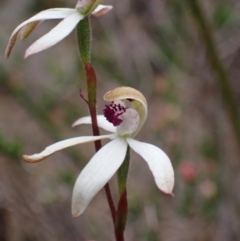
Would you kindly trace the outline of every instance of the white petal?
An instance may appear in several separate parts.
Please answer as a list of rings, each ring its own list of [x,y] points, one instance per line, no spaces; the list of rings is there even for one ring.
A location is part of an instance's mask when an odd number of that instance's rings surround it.
[[[44,20],[51,19],[60,19],[65,18],[70,15],[77,11],[75,9],[63,8],[53,8],[55,9],[50,9],[42,11],[39,13],[30,18],[19,25],[15,29],[11,35],[5,52],[5,58],[9,57],[11,51],[15,43],[18,36],[19,31],[26,25],[30,23]]]
[[[104,186],[110,179],[118,169],[122,163],[125,157],[127,148],[127,144],[125,140],[121,138],[117,138],[104,146],[97,152],[82,171],[76,181],[73,192],[72,205],[72,213],[73,217],[76,217],[83,213],[89,203],[99,190],[103,188]]]
[[[27,50],[25,54],[25,58],[26,58],[31,55],[37,53],[46,49],[58,43],[59,42],[72,32],[72,31],[78,23],[78,22],[84,18],[85,17],[75,10],[75,12],[61,21],[60,23],[45,35],[32,44]]]
[[[87,136],[71,138],[66,140],[61,141],[49,146],[42,151],[41,153],[32,155],[31,156],[27,155],[23,155],[23,158],[25,161],[33,163],[38,162],[42,160],[56,152],[69,147],[79,144],[90,142],[102,139],[112,139],[116,137],[116,135],[114,134],[109,134],[111,135],[93,136]]]
[[[115,133],[116,131],[116,127],[114,127],[112,123],[108,122],[104,116],[102,115],[97,115],[98,126],[103,129],[107,131]],[[91,118],[90,116],[85,116],[87,117],[83,117],[75,121],[72,125],[72,127],[73,127],[83,124],[90,124],[92,123]]]
[[[119,116],[119,119],[123,120],[121,124],[117,127],[117,133],[121,136],[127,134],[132,134],[138,127],[140,119],[139,115],[137,111],[131,108],[128,108],[125,113]],[[115,101],[114,102],[115,104]]]
[[[113,7],[110,5],[99,5],[91,14],[97,17],[98,17],[109,12]]]
[[[172,165],[170,160],[168,157],[162,150],[155,146],[150,144],[137,141],[133,139],[128,138],[127,141],[131,148],[143,158],[147,163],[154,177],[156,183],[159,189],[168,194],[172,194],[172,190],[174,185],[174,173]]]

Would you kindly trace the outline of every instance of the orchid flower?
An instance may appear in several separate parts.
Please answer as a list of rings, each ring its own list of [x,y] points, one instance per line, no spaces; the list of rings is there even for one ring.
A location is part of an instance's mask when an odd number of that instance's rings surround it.
[[[69,35],[79,22],[87,16],[91,14],[95,16],[100,16],[106,13],[112,9],[112,6],[99,4],[101,0],[78,0],[77,4],[75,8],[55,8],[42,11],[25,21],[18,25],[13,32],[9,40],[5,53],[5,58],[9,57],[12,50],[18,37],[21,41],[28,37],[33,30],[41,23],[45,20],[52,19],[63,19],[60,23],[46,34],[40,38],[35,42],[26,50],[25,55],[25,59],[29,56],[49,48],[56,44]]]
[[[40,161],[58,151],[68,147],[80,144],[103,139],[111,139],[111,141],[99,150],[91,159],[79,175],[74,186],[72,202],[72,215],[75,217],[79,216],[86,208],[94,196],[98,193],[117,171],[123,162],[127,151],[128,145],[145,160],[154,177],[155,182],[158,188],[165,193],[172,194],[174,182],[174,174],[171,162],[166,154],[160,149],[153,145],[135,140],[134,138],[142,127],[147,117],[147,103],[145,97],[138,90],[128,87],[120,87],[108,92],[104,95],[104,99],[110,102],[103,111],[103,115],[97,115],[98,126],[107,131],[111,132],[111,134],[98,136],[89,136],[73,138],[58,142],[48,147],[40,153],[29,156],[23,155],[24,160],[32,163]],[[74,126],[82,124],[91,124],[91,118],[89,116],[78,119],[73,125]]]

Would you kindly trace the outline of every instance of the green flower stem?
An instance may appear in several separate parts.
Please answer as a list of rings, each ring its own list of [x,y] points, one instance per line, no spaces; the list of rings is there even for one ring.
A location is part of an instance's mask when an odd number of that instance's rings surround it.
[[[119,169],[117,173],[118,181],[118,186],[120,198],[118,204],[116,218],[115,229],[115,233],[117,240],[118,241],[124,241],[124,232],[126,224],[128,211],[127,191],[126,188],[128,172],[129,168],[130,156],[130,150],[129,145],[127,151],[127,152],[123,163]]]
[[[130,158],[130,150],[129,146],[128,146],[124,162],[123,163],[120,167],[117,173],[118,183],[119,195],[122,195],[123,193],[126,189],[127,178],[128,174]]]
[[[227,73],[221,61],[217,50],[215,46],[214,39],[211,33],[210,24],[209,24],[199,3],[198,0],[186,0],[186,2],[198,27],[203,41],[206,47],[208,58],[213,71],[216,73],[217,79],[219,82],[220,89],[222,93],[223,100],[228,112],[233,129],[237,140],[239,146],[240,144],[240,117],[237,103],[233,89],[229,81]]]
[[[84,19],[79,22],[76,28],[79,52],[83,63],[91,63],[91,27],[89,17],[85,17]]]
[[[96,107],[97,103],[96,99],[97,81],[96,75],[94,69],[91,64],[91,28],[88,16],[86,18],[80,21],[77,27],[77,33],[78,45],[86,76],[88,99],[87,103],[92,121],[92,127],[93,135],[97,136],[100,135],[97,120],[97,111]],[[116,217],[116,210],[111,193],[111,191],[108,182],[104,188],[106,195],[108,203],[110,209],[113,222],[115,225]],[[100,150],[102,146],[100,140],[94,142],[96,152]]]

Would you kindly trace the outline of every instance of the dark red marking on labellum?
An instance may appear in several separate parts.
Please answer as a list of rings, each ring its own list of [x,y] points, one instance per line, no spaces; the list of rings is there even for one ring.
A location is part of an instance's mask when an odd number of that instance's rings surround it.
[[[119,126],[122,122],[124,120],[122,120],[118,117],[120,116],[124,113],[125,113],[127,108],[123,106],[120,104],[115,104],[114,102],[110,102],[112,103],[108,105],[105,105],[105,110],[104,108],[103,113],[106,119],[115,126]]]

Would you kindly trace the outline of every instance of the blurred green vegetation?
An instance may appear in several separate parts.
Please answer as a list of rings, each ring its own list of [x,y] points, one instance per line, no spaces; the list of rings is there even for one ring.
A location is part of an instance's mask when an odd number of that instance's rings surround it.
[[[22,150],[23,150],[21,142],[18,140],[9,140],[4,136],[1,133],[0,135],[0,153],[1,153],[5,154],[9,156],[14,160],[19,161],[20,158],[22,154]]]

